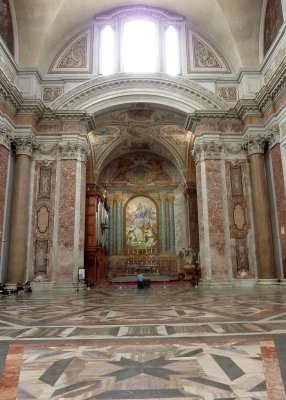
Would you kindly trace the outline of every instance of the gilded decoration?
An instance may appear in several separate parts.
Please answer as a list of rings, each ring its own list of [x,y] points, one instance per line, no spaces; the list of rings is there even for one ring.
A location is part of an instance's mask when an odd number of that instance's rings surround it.
[[[126,224],[126,242],[127,248],[150,249],[157,247],[157,238],[158,234],[157,230],[157,209],[155,203],[148,197],[143,196],[139,196],[132,199],[127,203],[126,208],[126,214],[125,218]]]
[[[219,96],[228,102],[236,102],[238,98],[237,94],[237,90],[236,86],[229,86],[227,87],[218,87],[217,92],[218,96]]]
[[[10,7],[9,0],[0,0],[0,34],[7,47],[12,55],[14,55],[14,41],[13,30],[12,17]]]
[[[283,12],[282,7],[281,0],[268,0],[267,5],[265,17],[264,34],[264,55],[265,55],[278,34],[279,30],[283,23]]]
[[[42,94],[42,98],[44,102],[52,102],[57,99],[57,98],[63,94],[63,87],[44,87],[43,90]]]

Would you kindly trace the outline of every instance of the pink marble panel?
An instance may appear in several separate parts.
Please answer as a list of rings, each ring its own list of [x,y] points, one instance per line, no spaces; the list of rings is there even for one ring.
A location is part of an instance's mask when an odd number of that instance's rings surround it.
[[[205,257],[205,253],[203,244],[204,242],[204,230],[203,209],[203,200],[202,202],[203,196],[202,192],[201,171],[201,163],[199,162],[196,166],[196,172],[197,196],[198,216],[199,232],[200,254],[200,259],[201,275],[202,279],[206,279]]]
[[[210,245],[211,265],[213,279],[227,279],[227,269],[225,257],[225,240],[224,223],[223,200],[223,196],[228,196],[223,190],[221,178],[221,160],[206,160],[206,174],[207,190],[208,214]]]
[[[56,161],[51,161],[50,164],[51,173],[50,192],[50,198],[39,198],[39,186],[40,172],[41,162],[36,161],[35,166],[33,192],[33,207],[32,214],[33,212],[32,225],[32,235],[31,240],[33,244],[31,247],[31,258],[34,262],[29,264],[29,279],[32,280],[36,279],[38,274],[35,273],[36,259],[36,250],[35,246],[37,241],[48,241],[48,251],[46,255],[47,261],[47,269],[45,279],[46,281],[50,281],[52,279],[51,274],[51,257],[53,246],[53,231],[55,194],[56,174]],[[48,211],[48,224],[47,229],[43,232],[39,229],[38,222],[38,213],[44,206]]]
[[[79,256],[78,265],[84,265],[84,249],[85,227],[85,214],[86,192],[86,165],[83,161],[81,164],[81,178],[80,199],[80,223],[79,244]]]
[[[0,189],[1,187],[0,194],[0,243],[3,244],[3,228],[5,200],[6,193],[7,179],[8,167],[9,155],[9,151],[4,146],[0,146]],[[0,250],[0,255],[1,253],[1,248]]]
[[[76,187],[76,160],[61,160],[61,180],[60,201],[58,238],[58,252],[57,273],[56,278],[57,282],[73,282],[74,252],[74,237],[75,215]]]
[[[283,176],[283,170],[282,166],[280,146],[277,144],[272,148],[271,152],[272,162],[274,181],[276,200],[278,219],[278,225],[280,232],[280,241],[282,257],[283,269],[284,277],[286,277],[286,203],[285,190]]]

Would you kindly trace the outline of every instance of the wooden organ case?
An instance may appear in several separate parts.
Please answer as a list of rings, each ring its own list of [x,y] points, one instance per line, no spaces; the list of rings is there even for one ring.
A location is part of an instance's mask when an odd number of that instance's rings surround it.
[[[98,185],[90,184],[87,185],[86,198],[86,210],[85,233],[85,272],[86,282],[88,285],[99,284],[105,284],[108,282],[107,277],[106,261],[107,257],[108,230],[108,215],[109,211],[106,192],[98,187]]]

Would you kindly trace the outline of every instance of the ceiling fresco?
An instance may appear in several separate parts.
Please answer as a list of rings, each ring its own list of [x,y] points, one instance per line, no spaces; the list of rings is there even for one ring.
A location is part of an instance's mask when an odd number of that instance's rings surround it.
[[[100,172],[108,162],[124,155],[144,152],[150,154],[157,155],[170,160],[178,169],[183,175],[188,163],[189,145],[191,141],[192,134],[183,128],[184,117],[173,112],[149,108],[143,108],[139,109],[133,109],[119,110],[104,114],[96,118],[96,130],[89,134],[92,151],[94,174],[96,180]]]

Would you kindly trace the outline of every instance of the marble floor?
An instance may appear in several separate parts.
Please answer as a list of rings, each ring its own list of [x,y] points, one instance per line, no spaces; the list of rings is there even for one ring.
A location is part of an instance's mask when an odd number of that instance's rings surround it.
[[[0,297],[0,400],[89,399],[123,400],[127,399],[170,400],[194,399],[199,400],[285,400],[286,372],[286,287],[258,287],[254,289],[212,288],[194,288],[190,285],[155,285],[148,289],[141,290],[130,286],[96,287],[91,290],[36,292]]]

